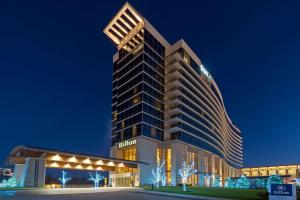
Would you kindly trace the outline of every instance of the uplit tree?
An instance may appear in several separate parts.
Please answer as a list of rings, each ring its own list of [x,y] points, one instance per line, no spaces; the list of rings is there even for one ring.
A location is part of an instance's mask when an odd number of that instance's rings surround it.
[[[8,180],[2,180],[4,181],[0,182],[0,187],[11,188],[12,187],[16,187],[17,185],[16,179],[15,176],[10,177]]]
[[[250,183],[246,176],[242,175],[237,181],[236,186],[236,188],[245,189],[251,188],[250,187]]]
[[[12,177],[8,179],[7,183],[7,187],[16,187],[17,186],[17,182],[15,176],[12,176]]]
[[[300,186],[300,178],[295,178],[293,179],[297,185],[298,186]]]
[[[166,177],[164,176],[166,176],[163,172],[163,167],[165,163],[164,161],[161,165],[159,164],[158,163],[156,169],[152,169],[152,174],[155,180],[156,186],[156,188],[159,188],[159,183],[161,180],[163,185],[164,184]]]
[[[66,177],[67,173],[68,172],[62,171],[62,176],[63,177],[59,178],[59,180],[62,184],[62,187],[65,188],[65,184],[72,179],[68,177]]]
[[[220,176],[214,176],[212,185],[214,186],[212,187],[221,187],[221,180]]]
[[[229,177],[225,179],[225,188],[235,188],[235,182]]]
[[[207,187],[210,187],[211,185],[212,174],[206,173],[205,176],[205,183]]]
[[[267,184],[266,183],[266,179],[256,179],[256,183],[257,187],[261,188],[265,188]]]
[[[276,174],[274,175],[269,176],[267,183],[267,187],[270,187],[272,183],[273,184],[281,184],[282,182],[282,181],[279,175]]]
[[[196,168],[195,170],[194,167],[194,162],[192,162],[189,164],[187,164],[185,160],[184,162],[183,160],[182,167],[183,168],[179,169],[179,175],[180,175],[182,179],[183,191],[187,191],[187,190],[186,186],[188,177],[197,172]]]
[[[90,179],[87,179],[93,181],[94,183],[94,187],[97,188],[99,187],[99,182],[104,179],[104,176],[101,176],[100,173],[96,172],[95,171],[95,176],[93,176],[90,172]]]

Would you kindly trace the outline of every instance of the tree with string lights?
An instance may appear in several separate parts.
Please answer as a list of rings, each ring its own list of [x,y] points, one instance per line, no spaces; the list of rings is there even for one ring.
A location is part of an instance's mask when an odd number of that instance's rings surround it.
[[[97,188],[99,187],[99,182],[104,179],[104,176],[101,176],[100,173],[96,172],[95,171],[95,176],[93,176],[90,172],[90,179],[87,179],[93,181],[94,183],[94,187]]]
[[[62,176],[63,177],[59,178],[59,180],[62,184],[62,187],[65,188],[65,184],[72,179],[68,177],[66,177],[67,173],[68,172],[62,171]]]
[[[185,160],[184,162],[183,160],[182,167],[183,168],[179,169],[179,175],[180,175],[182,179],[183,191],[187,191],[187,190],[186,186],[188,177],[197,172],[196,168],[195,170],[194,167],[194,162],[192,162],[189,164],[187,164]]]
[[[156,188],[159,188],[159,182],[162,181],[162,185],[166,184],[165,183],[166,176],[163,172],[163,167],[165,163],[164,161],[162,164],[157,164],[157,165],[156,169],[152,169],[152,174],[155,180],[156,186]]]

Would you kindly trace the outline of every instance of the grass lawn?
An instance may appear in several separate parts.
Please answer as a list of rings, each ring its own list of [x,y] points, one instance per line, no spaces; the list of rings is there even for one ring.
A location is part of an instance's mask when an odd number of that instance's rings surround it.
[[[193,195],[202,196],[217,197],[234,199],[249,200],[254,200],[261,199],[261,197],[257,194],[262,193],[266,193],[267,191],[263,189],[237,189],[221,188],[217,188],[197,187],[188,187],[188,191],[183,193],[182,188],[183,187],[175,186],[169,186],[161,187],[158,189],[154,188],[156,187],[154,185],[153,191],[165,192],[176,193]],[[151,190],[151,186],[145,186],[144,189],[147,190]]]
[[[8,191],[23,190],[35,190],[39,188],[32,188],[18,187],[12,187],[10,188],[0,188],[0,191]]]

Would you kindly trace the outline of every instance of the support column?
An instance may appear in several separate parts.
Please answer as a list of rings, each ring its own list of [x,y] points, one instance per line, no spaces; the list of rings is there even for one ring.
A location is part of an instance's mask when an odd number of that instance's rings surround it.
[[[199,165],[199,173],[198,184],[199,186],[203,186],[205,185],[205,181],[204,178],[205,180],[204,171],[205,171],[204,166],[204,152],[201,150],[198,155]]]
[[[36,158],[26,158],[25,164],[17,164],[15,165],[15,169],[14,171],[18,187],[44,187],[45,185],[45,172],[46,174],[45,160]]]

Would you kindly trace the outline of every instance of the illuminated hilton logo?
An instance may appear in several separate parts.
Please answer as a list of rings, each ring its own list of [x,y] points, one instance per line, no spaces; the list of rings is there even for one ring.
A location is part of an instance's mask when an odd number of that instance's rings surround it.
[[[121,148],[122,148],[136,144],[136,139],[132,139],[134,140],[126,140],[118,143],[118,147]]]
[[[211,76],[205,67],[201,64],[200,67],[202,73],[210,79],[211,79]]]

